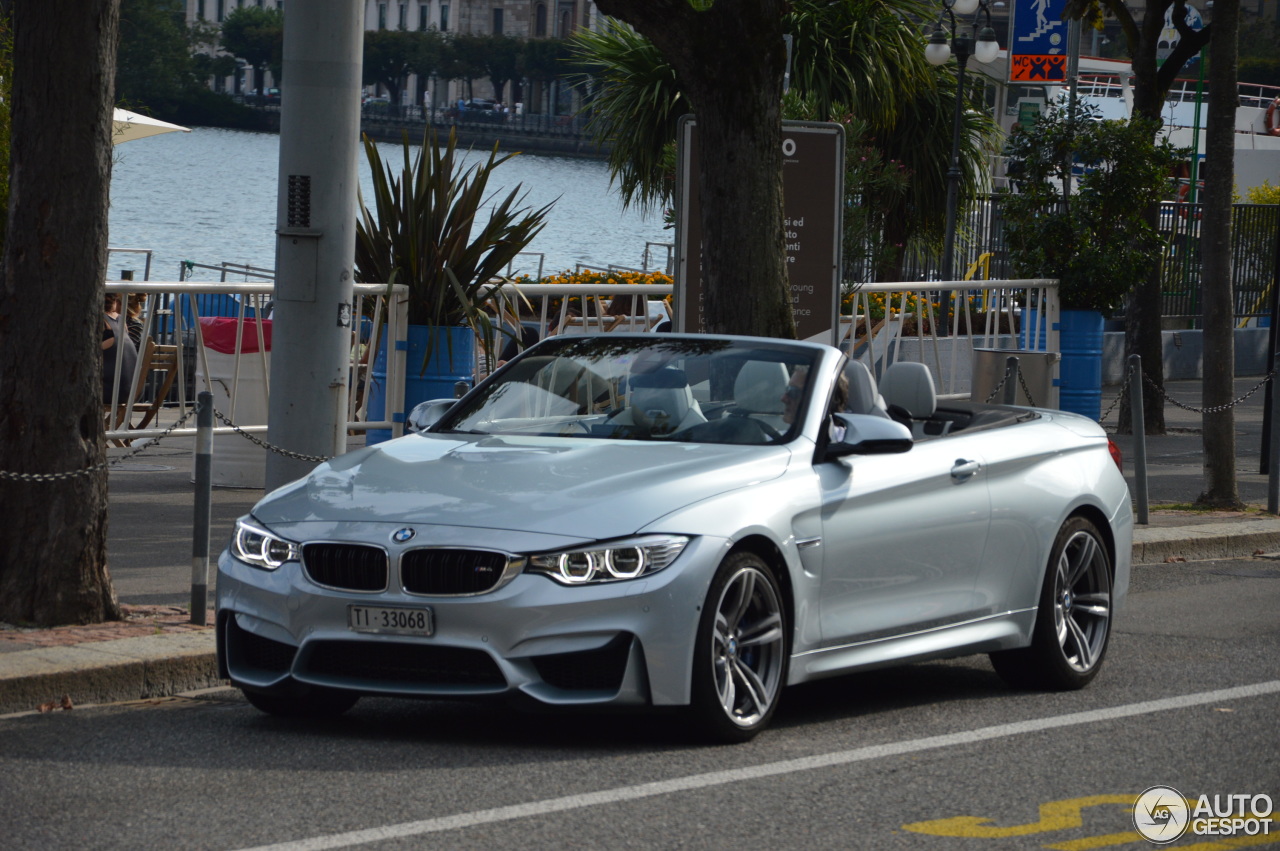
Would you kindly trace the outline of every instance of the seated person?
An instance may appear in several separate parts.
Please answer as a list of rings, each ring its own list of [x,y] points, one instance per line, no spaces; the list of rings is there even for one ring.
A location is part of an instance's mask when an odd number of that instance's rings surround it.
[[[844,426],[834,421],[831,414],[846,411],[849,395],[849,387],[847,378],[842,372],[838,378],[826,411],[828,438],[833,441],[843,440],[846,430]],[[808,377],[808,368],[800,367],[793,373],[781,398],[783,406],[782,420],[789,425],[795,422]]]
[[[511,334],[501,351],[499,359],[495,365],[495,369],[502,366],[522,351],[539,342],[540,338],[537,330],[521,323],[519,335]],[[548,322],[547,331],[548,338],[556,333],[560,320],[559,314],[553,314]],[[573,308],[566,311],[566,318],[571,318],[579,315]]]

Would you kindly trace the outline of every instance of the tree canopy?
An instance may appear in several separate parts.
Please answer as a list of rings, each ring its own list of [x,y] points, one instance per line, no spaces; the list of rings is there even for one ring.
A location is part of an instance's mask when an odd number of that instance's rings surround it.
[[[671,66],[697,118],[697,137],[701,152],[698,190],[701,200],[701,245],[702,317],[706,331],[792,337],[795,333],[783,235],[781,97],[786,58],[783,24],[787,0],[741,0],[734,2],[699,0],[596,0],[600,11],[626,22],[652,42]]]
[[[795,37],[791,93],[783,101],[784,118],[844,123],[861,165],[870,159],[886,168],[853,170],[870,182],[850,181],[845,190],[861,215],[866,193],[876,184],[875,240],[892,250],[850,252],[845,261],[848,274],[859,279],[897,280],[905,253],[940,243],[945,212],[936,199],[945,196],[951,144],[950,123],[938,120],[954,107],[957,81],[953,68],[932,68],[924,59],[920,34],[911,19],[926,15],[930,8],[917,0],[794,0],[782,26]],[[675,67],[652,42],[628,26],[616,24],[595,32],[580,32],[574,37],[575,57],[594,93],[588,126],[599,141],[610,143],[610,171],[626,202],[648,208],[671,205],[675,128],[679,116],[694,109]],[[994,151],[999,130],[984,104],[985,79],[970,74],[962,120],[961,196],[973,197],[986,180],[986,156]]]
[[[222,23],[222,45],[225,50],[246,62],[254,71],[253,88],[260,88],[259,75],[269,66],[279,68],[282,62],[284,17],[281,10],[255,6],[244,6],[231,10]]]
[[[120,36],[115,83],[115,97],[117,102],[129,107],[165,110],[171,105],[187,96],[197,84],[192,56],[192,46],[184,17],[184,4],[179,0],[120,0]]]

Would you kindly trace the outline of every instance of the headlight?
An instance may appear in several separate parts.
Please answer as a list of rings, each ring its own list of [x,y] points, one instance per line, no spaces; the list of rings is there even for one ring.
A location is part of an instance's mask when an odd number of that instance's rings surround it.
[[[653,573],[664,568],[674,561],[688,542],[688,538],[675,536],[650,536],[606,543],[590,547],[533,555],[529,557],[528,571],[544,574],[564,584],[575,585],[608,581],[632,579]]]
[[[283,539],[244,519],[237,520],[230,546],[231,554],[243,562],[262,569],[275,570],[286,562],[299,560],[299,549],[297,544]]]

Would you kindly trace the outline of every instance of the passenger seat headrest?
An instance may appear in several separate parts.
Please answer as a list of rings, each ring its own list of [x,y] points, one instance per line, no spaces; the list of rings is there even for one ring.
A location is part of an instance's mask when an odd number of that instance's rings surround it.
[[[651,373],[634,374],[629,381],[631,389],[629,404],[634,424],[650,428],[658,432],[669,432],[677,429],[693,405],[693,397],[683,370],[672,368],[664,368]]]
[[[848,413],[887,416],[885,402],[878,391],[875,380],[868,367],[861,361],[849,360],[844,367],[844,374],[848,384],[848,400],[845,407]]]
[[[912,419],[925,419],[932,416],[936,409],[936,394],[934,382],[929,368],[924,363],[900,361],[892,364],[885,372],[880,383],[880,391],[887,403],[904,409]]]
[[[734,389],[734,406],[751,413],[774,414],[781,414],[783,410],[782,396],[786,391],[789,380],[789,376],[784,363],[753,360],[743,364],[735,378]]]
[[[688,383],[686,374],[683,370],[672,367],[666,367],[653,372],[633,374],[629,381],[631,388],[662,388],[669,389],[686,387]]]

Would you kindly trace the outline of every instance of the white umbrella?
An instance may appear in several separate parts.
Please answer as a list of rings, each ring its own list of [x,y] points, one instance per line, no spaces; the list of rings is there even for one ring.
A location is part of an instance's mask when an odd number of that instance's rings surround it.
[[[147,116],[116,108],[113,117],[113,144],[117,144],[163,133],[179,131],[190,132],[188,128],[158,120]]]

